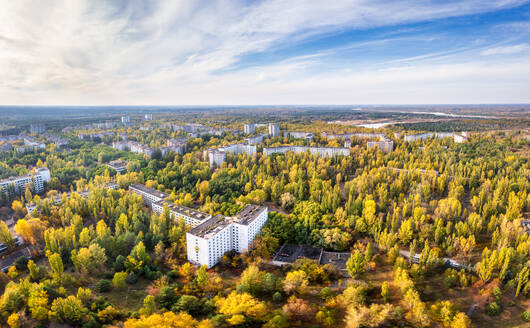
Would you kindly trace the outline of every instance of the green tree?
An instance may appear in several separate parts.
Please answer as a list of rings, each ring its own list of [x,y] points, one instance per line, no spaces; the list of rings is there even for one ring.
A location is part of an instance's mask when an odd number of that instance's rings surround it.
[[[365,265],[364,258],[363,254],[358,250],[355,250],[351,255],[347,262],[346,263],[346,268],[349,274],[352,278],[355,278],[360,274],[364,272]]]
[[[2,220],[0,220],[0,242],[7,246],[10,250],[11,250],[15,248],[15,241],[10,230],[9,229],[6,223]]]

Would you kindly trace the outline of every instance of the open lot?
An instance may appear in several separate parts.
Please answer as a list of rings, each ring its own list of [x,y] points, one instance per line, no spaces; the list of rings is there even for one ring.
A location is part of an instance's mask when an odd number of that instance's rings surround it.
[[[322,251],[322,249],[310,246],[306,246],[290,245],[284,244],[279,250],[274,257],[274,261],[289,263],[294,263],[297,259],[302,258],[306,258],[319,261]]]
[[[329,252],[323,251],[321,259],[320,264],[323,265],[330,263],[335,265],[339,270],[346,270],[346,263],[349,258],[351,254],[352,253],[346,252]]]

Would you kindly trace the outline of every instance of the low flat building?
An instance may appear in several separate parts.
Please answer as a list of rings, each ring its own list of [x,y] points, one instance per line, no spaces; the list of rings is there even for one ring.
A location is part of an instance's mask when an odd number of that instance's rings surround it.
[[[126,171],[127,164],[129,164],[125,161],[121,160],[115,160],[105,164],[109,167],[113,169],[118,173],[121,173]]]
[[[145,205],[151,207],[153,203],[159,202],[169,197],[169,194],[147,187],[141,184],[134,184],[129,186],[129,190],[141,196]]]

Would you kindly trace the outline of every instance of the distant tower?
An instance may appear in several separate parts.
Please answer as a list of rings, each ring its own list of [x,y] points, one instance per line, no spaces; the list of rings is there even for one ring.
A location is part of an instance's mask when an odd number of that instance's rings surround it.
[[[269,134],[271,137],[275,137],[280,136],[280,125],[278,124],[269,123],[268,130]]]
[[[247,134],[254,134],[255,132],[255,124],[249,123],[248,124],[244,124],[244,133]]]
[[[122,116],[121,118],[121,122],[124,123],[129,123],[130,121],[130,116],[126,115],[127,116]]]

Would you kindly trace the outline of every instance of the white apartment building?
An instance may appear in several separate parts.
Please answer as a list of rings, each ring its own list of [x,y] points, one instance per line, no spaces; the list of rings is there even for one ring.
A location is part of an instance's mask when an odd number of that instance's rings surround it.
[[[153,118],[152,114],[145,114],[144,117],[144,119],[149,121],[153,120]]]
[[[247,251],[255,237],[259,232],[267,220],[269,210],[265,207],[253,205],[249,205],[233,217],[225,217],[221,215],[216,215],[193,229],[186,234],[187,246],[187,255],[190,262],[200,265],[205,265],[210,268],[217,264],[225,253],[232,250],[241,253]]]
[[[455,134],[453,138],[455,143],[463,143],[467,141],[468,139],[467,132],[466,134],[462,133],[463,134]]]
[[[260,143],[263,142],[264,138],[264,136],[265,135],[261,134],[259,135],[258,135],[246,138],[245,140],[248,145],[255,145]]]
[[[152,209],[154,213],[160,214],[162,213],[164,206],[168,206],[169,212],[171,217],[176,220],[181,219],[185,221],[187,225],[193,228],[201,224],[212,217],[211,215],[171,202],[166,200],[163,200],[152,204]]]
[[[314,136],[313,133],[309,132],[297,131],[286,131],[282,134],[287,137],[289,137],[290,136],[296,139],[304,139],[308,141],[309,141],[313,140]]]
[[[256,152],[256,145],[236,144],[231,145],[214,149],[208,149],[204,151],[203,155],[204,159],[208,159],[211,167],[218,166],[219,168],[226,159],[227,154],[233,154],[237,155],[245,153],[251,156]]]
[[[355,133],[335,134],[329,134],[325,132],[321,132],[321,136],[326,138],[329,139],[335,139],[342,138],[346,140],[346,139],[350,139],[353,137],[361,139],[371,138],[378,139],[386,138],[387,137],[383,134],[379,133]]]
[[[16,177],[12,177],[5,179],[0,180],[0,188],[8,193],[9,196],[13,196],[13,192],[18,195],[24,193],[26,185],[34,183],[36,193],[42,193],[44,190],[44,182],[48,182],[51,178],[50,171],[45,167],[39,167],[41,168],[36,168],[34,173],[22,176]],[[12,186],[13,188],[9,187]]]
[[[46,124],[40,123],[32,123],[34,124],[30,124],[30,133],[35,134],[42,133],[46,130],[45,125]]]
[[[247,134],[254,134],[255,132],[255,124],[249,123],[245,124],[244,125],[244,133]]]
[[[124,116],[121,117],[121,122],[124,123],[130,123],[130,116],[128,115]]]
[[[140,184],[134,184],[130,186],[129,185],[129,190],[141,196],[144,202],[147,206],[152,206],[153,203],[156,203],[161,201],[169,197],[169,194],[150,188]]]
[[[448,138],[453,138],[457,134],[450,132],[437,132],[433,133],[427,132],[429,133],[425,133],[410,135],[405,135],[404,138],[405,141],[408,142],[419,140],[425,140],[434,137],[439,139]]]
[[[393,149],[393,142],[394,141],[386,139],[388,140],[380,141],[368,141],[367,143],[367,147],[368,149],[373,148],[378,148],[382,151],[387,153],[392,151]]]
[[[279,124],[269,123],[268,128],[268,130],[269,136],[274,137],[280,136],[280,126]]]
[[[312,155],[316,155],[320,157],[346,156],[350,156],[350,149],[343,147],[319,147],[297,146],[282,146],[278,147],[263,148],[263,152],[266,157],[272,154],[277,153],[284,154],[288,152],[293,152],[297,154],[302,153],[309,151]]]

